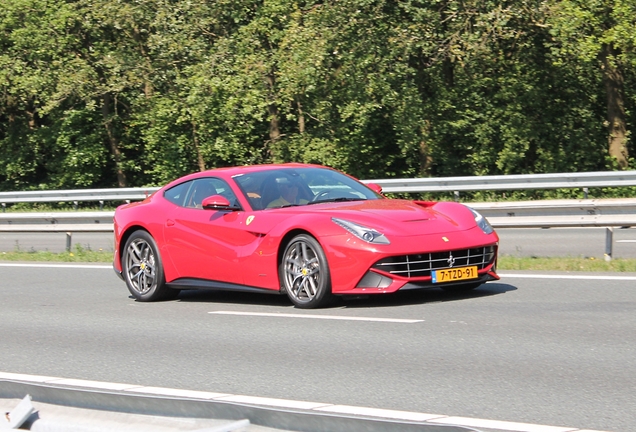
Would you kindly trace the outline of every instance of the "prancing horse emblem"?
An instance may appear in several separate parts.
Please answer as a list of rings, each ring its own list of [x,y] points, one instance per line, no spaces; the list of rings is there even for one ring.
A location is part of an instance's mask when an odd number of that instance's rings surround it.
[[[449,259],[448,257],[447,262],[449,267],[453,267],[454,263],[455,263],[455,259],[452,254],[452,252],[449,252]]]

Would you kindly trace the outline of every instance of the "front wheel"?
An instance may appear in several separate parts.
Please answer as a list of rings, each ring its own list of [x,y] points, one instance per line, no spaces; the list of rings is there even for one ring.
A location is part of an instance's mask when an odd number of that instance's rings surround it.
[[[279,276],[281,283],[281,289],[285,292],[297,308],[315,308],[326,305],[332,300],[330,273],[325,254],[319,243],[309,235],[302,234],[293,238],[286,248],[279,269]]]
[[[139,301],[151,301],[164,300],[176,297],[180,291],[168,288],[166,284],[161,261],[155,241],[149,233],[140,229],[131,234],[125,245],[122,258],[123,270],[124,279],[131,294]]]

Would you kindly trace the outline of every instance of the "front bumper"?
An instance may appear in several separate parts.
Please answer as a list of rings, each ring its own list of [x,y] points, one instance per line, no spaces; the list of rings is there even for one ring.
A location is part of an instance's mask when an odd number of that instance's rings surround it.
[[[370,250],[362,251],[356,248],[341,248],[336,259],[330,259],[330,266],[334,266],[332,292],[336,294],[349,295],[358,295],[392,293],[400,290],[425,289],[481,283],[499,279],[496,270],[496,264],[498,248],[498,238],[494,236],[489,239],[495,242],[478,245],[468,239],[463,243],[456,242],[456,248],[442,249],[440,248],[433,252],[422,252],[411,245],[410,250],[403,246],[394,250]],[[433,271],[476,266],[477,277],[438,283],[433,282]]]
[[[367,272],[355,288],[333,293],[340,295],[359,295],[393,293],[397,291],[407,290],[440,288],[473,284],[479,284],[500,279],[496,273],[493,266],[480,272],[477,278],[463,280],[459,281],[439,283],[433,283],[431,277],[421,278],[416,280],[412,280],[400,278],[395,278],[372,271]]]

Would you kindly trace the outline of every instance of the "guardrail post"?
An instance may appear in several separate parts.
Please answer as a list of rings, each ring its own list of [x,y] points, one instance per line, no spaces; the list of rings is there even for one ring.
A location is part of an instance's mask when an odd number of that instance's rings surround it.
[[[454,191],[454,200],[455,202],[459,202],[460,196],[460,192],[458,191]]]
[[[102,201],[101,199],[99,202],[99,207],[100,211],[103,211],[104,203],[103,199]]]
[[[71,251],[71,247],[72,233],[70,232],[66,232],[66,251],[69,252]]]
[[[584,199],[588,199],[589,188],[588,187],[584,187],[583,190],[584,195]]]
[[[2,212],[5,213],[6,211],[6,203],[2,203]]]
[[[73,201],[74,210],[78,210],[78,201]]]
[[[609,261],[608,262],[612,260],[613,248],[613,228],[611,227],[607,227],[606,230],[605,254],[604,257],[605,261]]]

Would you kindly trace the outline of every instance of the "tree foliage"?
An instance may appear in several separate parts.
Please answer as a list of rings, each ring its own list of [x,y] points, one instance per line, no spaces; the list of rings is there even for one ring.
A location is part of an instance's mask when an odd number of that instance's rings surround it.
[[[294,161],[326,164],[363,178],[505,174],[602,170],[633,167],[636,84],[636,5],[633,0],[399,0],[302,1],[298,0],[192,0],[4,0],[0,13],[0,190],[158,185],[192,171],[228,165]]]

